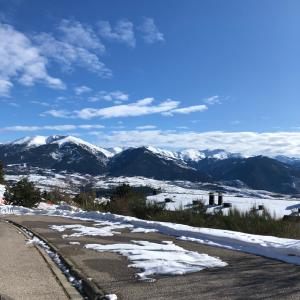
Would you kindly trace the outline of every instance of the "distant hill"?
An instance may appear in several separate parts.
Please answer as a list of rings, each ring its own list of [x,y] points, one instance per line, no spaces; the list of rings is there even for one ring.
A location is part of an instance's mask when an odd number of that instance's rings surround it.
[[[9,143],[0,144],[0,158],[5,165],[14,164],[26,164],[30,166],[54,170],[58,172],[63,171],[94,175],[129,176],[141,176],[163,180],[185,180],[198,182],[226,181],[227,184],[239,182],[251,188],[289,194],[298,194],[300,190],[300,160],[283,156],[273,158],[258,156],[246,158],[237,153],[230,153],[221,149],[211,150],[202,150],[188,149],[178,152],[161,149],[150,146],[145,147],[125,148],[118,147],[107,149],[96,146],[76,137],[68,136],[26,137]]]

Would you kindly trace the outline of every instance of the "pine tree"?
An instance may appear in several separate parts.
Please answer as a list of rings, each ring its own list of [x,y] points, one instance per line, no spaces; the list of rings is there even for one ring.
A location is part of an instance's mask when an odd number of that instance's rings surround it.
[[[35,188],[34,184],[28,181],[28,179],[24,178],[12,186],[11,187],[7,187],[5,192],[4,194],[4,198],[7,204],[8,204],[27,207],[32,207],[39,203],[41,199],[41,194],[39,190],[40,189]]]
[[[4,172],[3,165],[2,161],[0,161],[0,184],[5,184],[4,176]]]

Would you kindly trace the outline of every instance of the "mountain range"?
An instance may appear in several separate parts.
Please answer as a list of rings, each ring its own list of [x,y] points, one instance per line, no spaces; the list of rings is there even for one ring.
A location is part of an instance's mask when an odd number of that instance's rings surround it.
[[[125,176],[141,176],[164,180],[182,180],[206,182],[225,182],[232,185],[237,183],[242,184],[254,189],[260,189],[278,193],[295,194],[300,193],[300,160],[283,156],[272,158],[263,156],[245,157],[238,153],[230,153],[222,149],[210,150],[202,150],[188,149],[178,152],[174,152],[149,146],[126,148],[119,147],[106,149],[96,146],[76,137],[70,136],[57,136],[46,137],[42,136],[27,137],[8,143],[0,144],[0,159],[6,167],[13,164],[20,164],[47,169],[52,169],[58,172],[63,171],[94,175]]]

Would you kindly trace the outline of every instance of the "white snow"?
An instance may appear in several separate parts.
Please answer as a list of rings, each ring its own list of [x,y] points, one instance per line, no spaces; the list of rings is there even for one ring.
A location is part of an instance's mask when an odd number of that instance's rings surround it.
[[[51,140],[51,144],[57,144],[61,147],[63,145],[67,143],[70,143],[85,147],[93,153],[101,152],[102,153],[107,157],[109,157],[113,156],[113,154],[107,150],[103,148],[101,148],[85,141],[79,138],[71,136],[67,136],[60,139],[57,139]]]
[[[2,198],[4,194],[5,190],[5,185],[0,184],[0,198]]]
[[[89,244],[85,245],[85,248],[102,252],[106,251],[115,252],[125,256],[133,263],[128,266],[141,269],[143,271],[137,274],[141,280],[150,280],[152,275],[182,275],[188,273],[200,271],[206,268],[223,267],[228,264],[218,258],[192,251],[186,250],[170,241],[162,241],[162,243],[156,243],[145,241],[132,241],[132,244],[110,244],[106,245],[98,244]]]
[[[109,295],[105,295],[105,299],[110,300],[117,300],[118,299],[116,294],[107,294]]]
[[[178,153],[158,148],[151,146],[146,146],[145,148],[151,152],[163,157],[167,159],[178,159]]]
[[[99,228],[80,225],[75,224],[73,225],[54,225],[50,226],[50,228],[59,232],[63,232],[69,229],[70,230],[75,232],[69,235],[65,235],[65,237],[78,237],[87,235],[88,236],[112,236],[116,234],[120,234],[120,231],[115,231],[118,230],[127,228],[131,228],[134,226],[130,225],[117,223],[109,222],[105,222],[106,226],[100,227]],[[96,224],[99,225],[99,223]]]
[[[148,221],[126,216],[117,215],[108,213],[67,210],[55,209],[57,210],[48,210],[30,209],[21,207],[5,205],[0,207],[0,214],[29,215],[42,215],[59,216],[76,219],[93,221],[98,224],[104,222],[111,222],[118,223],[129,228],[138,228],[153,229],[160,233],[177,237],[181,239],[205,244],[254,254],[276,259],[293,264],[300,265],[300,240],[280,238],[269,236],[263,236],[219,229],[199,228],[173,223]],[[81,228],[77,233],[82,234]],[[65,230],[62,226],[61,230]]]
[[[25,137],[14,141],[8,144],[15,145],[24,145],[27,147],[37,147],[46,144],[47,137],[43,136],[35,136],[31,137]]]
[[[70,241],[69,244],[72,245],[80,245],[80,242],[74,241]]]
[[[285,215],[289,215],[293,212],[300,208],[300,203],[299,199],[292,200],[287,198],[287,199],[266,198],[266,199],[255,197],[239,197],[234,195],[228,194],[223,194],[223,201],[231,203],[233,208],[235,208],[242,212],[248,212],[252,207],[258,208],[258,205],[264,205],[265,209],[269,211],[274,218],[281,218]],[[172,200],[172,202],[166,203],[166,209],[171,210],[175,210],[181,207],[186,208],[192,204],[194,200],[200,200],[203,204],[208,205],[208,192],[197,190],[187,190],[183,193],[161,193],[157,195],[147,197],[148,201],[156,202],[160,203],[165,201],[166,197]],[[214,210],[219,210],[221,209],[224,215],[228,214],[230,208],[224,208],[216,205],[208,208],[207,212],[213,213]],[[217,199],[214,200],[217,202]]]
[[[0,184],[0,205],[3,205],[4,203],[3,197],[4,195],[5,190],[5,186]]]

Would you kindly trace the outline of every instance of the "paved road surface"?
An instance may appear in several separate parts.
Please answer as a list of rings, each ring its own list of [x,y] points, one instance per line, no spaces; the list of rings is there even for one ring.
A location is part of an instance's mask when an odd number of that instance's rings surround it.
[[[156,233],[130,233],[124,229],[121,235],[116,235],[112,237],[82,237],[63,239],[61,233],[51,230],[48,225],[79,224],[93,226],[92,222],[74,220],[60,217],[30,216],[13,216],[9,218],[37,232],[57,247],[62,255],[66,257],[99,287],[107,293],[114,293],[118,295],[118,299],[135,300],[147,299],[151,300],[202,299],[200,300],[227,299],[300,299],[300,267],[261,257],[244,253],[181,241],[178,241],[172,237]],[[82,248],[85,243],[100,243],[104,244],[115,243],[126,243],[132,240],[146,240],[156,242],[164,240],[169,240],[186,249],[219,257],[224,261],[228,263],[228,267],[209,269],[195,273],[182,276],[158,277],[156,282],[152,283],[141,282],[137,281],[134,275],[137,270],[128,267],[128,260],[123,256],[113,253],[102,253]],[[70,245],[69,241],[78,241],[81,245]]]
[[[0,299],[45,300],[49,299],[50,300],[58,299],[62,300],[69,299],[60,283],[59,283],[41,254],[33,245],[26,245],[26,238],[16,227],[4,222],[0,222]]]

